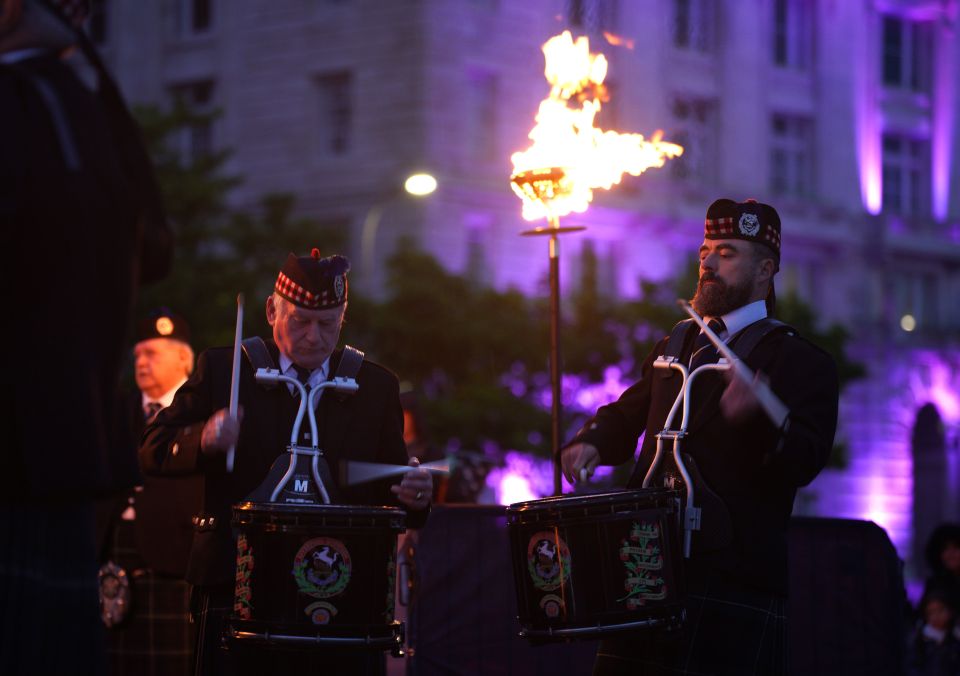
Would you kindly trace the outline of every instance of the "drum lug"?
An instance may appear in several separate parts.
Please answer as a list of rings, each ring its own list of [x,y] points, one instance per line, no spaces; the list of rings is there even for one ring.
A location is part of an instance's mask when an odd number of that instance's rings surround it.
[[[684,512],[684,530],[694,530],[699,531],[701,527],[701,508],[695,507],[687,507]]]

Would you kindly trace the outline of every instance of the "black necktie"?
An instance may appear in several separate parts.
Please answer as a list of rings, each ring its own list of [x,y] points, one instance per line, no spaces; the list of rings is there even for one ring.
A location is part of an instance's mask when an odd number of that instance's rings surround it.
[[[698,336],[694,344],[690,362],[690,371],[705,364],[718,362],[719,354],[705,332],[701,332]],[[719,336],[726,328],[721,318],[711,318],[707,325],[713,332]]]
[[[144,404],[143,409],[145,422],[149,423],[152,422],[155,417],[163,407],[161,403],[154,401]]]
[[[309,394],[311,387],[309,383],[310,371],[296,364],[292,364],[293,367],[296,373],[296,377],[305,387],[307,394]],[[293,393],[294,398],[299,397],[299,389],[294,386]]]

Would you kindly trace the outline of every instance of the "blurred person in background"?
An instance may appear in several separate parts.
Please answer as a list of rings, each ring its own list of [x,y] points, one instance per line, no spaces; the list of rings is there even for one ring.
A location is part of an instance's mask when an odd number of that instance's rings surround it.
[[[107,650],[113,676],[152,674],[191,674],[194,632],[190,619],[190,588],[184,578],[193,534],[192,517],[201,510],[202,480],[196,476],[178,477],[144,476],[139,485],[106,502],[99,511],[98,538],[103,555],[99,575],[101,616],[107,629]],[[139,322],[133,354],[136,389],[125,400],[134,440],[128,452],[136,457],[139,437],[160,411],[171,404],[176,392],[193,370],[194,358],[188,325],[183,318],[166,308],[157,308]]]

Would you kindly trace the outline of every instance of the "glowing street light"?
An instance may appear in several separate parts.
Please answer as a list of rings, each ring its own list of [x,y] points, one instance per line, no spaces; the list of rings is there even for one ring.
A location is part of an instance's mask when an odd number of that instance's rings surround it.
[[[432,194],[437,188],[437,181],[435,177],[427,173],[416,173],[408,177],[404,184],[404,188],[408,194],[420,197]]]
[[[396,187],[368,209],[361,230],[361,260],[366,274],[375,267],[374,253],[379,227],[385,210],[394,200],[407,194],[420,198],[426,197],[435,192],[438,186],[437,178],[428,173],[422,172],[409,175],[403,183],[404,192],[400,192]]]

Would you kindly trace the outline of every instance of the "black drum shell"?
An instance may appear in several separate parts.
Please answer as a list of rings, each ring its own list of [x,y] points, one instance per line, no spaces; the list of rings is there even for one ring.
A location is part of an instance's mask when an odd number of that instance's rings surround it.
[[[236,635],[265,634],[290,637],[287,642],[303,645],[296,637],[321,637],[326,641],[361,642],[365,638],[385,639],[396,632],[394,625],[397,536],[405,529],[405,512],[397,508],[338,505],[297,505],[246,502],[234,506],[232,523],[237,541],[237,574],[233,613],[228,619],[228,629]],[[325,567],[325,575],[312,576],[311,563],[315,557]],[[321,583],[332,579],[337,581],[332,584]],[[326,623],[314,623],[318,617]]]
[[[675,491],[655,488],[584,496],[555,497],[509,505],[507,512],[517,593],[519,619],[523,636],[542,640],[596,637],[644,626],[672,629],[682,622],[685,593],[680,522],[680,494]],[[542,561],[557,561],[566,571],[550,577],[555,567],[536,567]],[[541,556],[538,546],[546,549]]]

